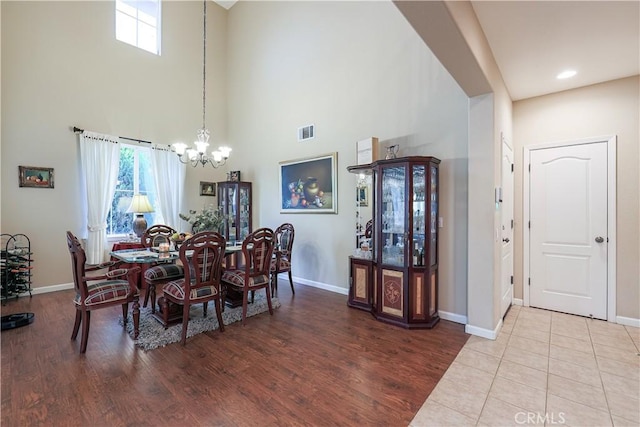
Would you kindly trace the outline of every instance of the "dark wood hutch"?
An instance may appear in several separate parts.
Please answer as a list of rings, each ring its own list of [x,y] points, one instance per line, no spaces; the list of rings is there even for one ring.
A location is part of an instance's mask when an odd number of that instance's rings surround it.
[[[348,306],[369,311],[379,320],[406,328],[432,328],[439,321],[438,310],[438,176],[440,160],[434,157],[412,156],[386,160],[379,160],[366,165],[348,166],[348,171],[367,179],[371,186],[373,195],[372,205],[373,231],[371,240],[359,238],[362,230],[358,229],[358,246],[350,258],[350,282]]]

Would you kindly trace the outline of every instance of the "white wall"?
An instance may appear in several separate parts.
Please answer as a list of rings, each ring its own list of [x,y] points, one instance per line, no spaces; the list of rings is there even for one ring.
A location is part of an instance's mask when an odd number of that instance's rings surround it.
[[[515,194],[516,199],[515,212],[515,274],[516,280],[515,297],[522,298],[523,234],[522,185],[525,166],[522,162],[523,147],[535,144],[581,139],[598,136],[617,135],[617,235],[614,239],[617,243],[617,315],[634,319],[640,318],[640,282],[638,267],[640,256],[640,223],[639,219],[640,205],[639,169],[640,143],[640,77],[636,76],[600,84],[521,101],[514,102],[514,135],[516,164],[515,173]]]
[[[346,290],[348,285],[348,258],[354,246],[355,203],[353,199],[356,177],[346,171],[346,167],[355,163],[355,142],[371,136],[379,137],[382,145],[400,144],[400,155],[432,155],[441,159],[441,215],[444,219],[444,228],[440,230],[440,310],[466,315],[467,127],[467,97],[440,64],[391,2],[239,2],[229,11],[229,135],[236,145],[231,168],[241,170],[243,178],[254,182],[255,224],[272,227],[290,221],[296,229],[293,259],[293,276]],[[338,215],[280,214],[278,171],[280,161],[309,157],[332,152],[338,152]],[[316,124],[316,138],[303,144],[296,141],[296,128],[310,123]]]
[[[79,183],[78,137],[69,130],[75,125],[90,130],[169,144],[181,139],[191,141],[202,122],[202,2],[163,2],[163,31],[162,56],[156,56],[114,39],[114,2],[93,1],[53,2],[4,2],[0,3],[2,31],[1,190],[1,233],[25,233],[31,238],[34,254],[34,287],[72,282],[68,251],[65,242],[66,229],[82,236],[82,198]],[[208,6],[207,126],[212,130],[214,144],[226,140],[226,11],[212,2]],[[18,188],[18,165],[49,167],[55,168],[55,189]],[[187,179],[187,207],[196,208],[207,199],[198,197],[198,180],[215,181],[224,180],[224,172],[200,169],[189,173]]]

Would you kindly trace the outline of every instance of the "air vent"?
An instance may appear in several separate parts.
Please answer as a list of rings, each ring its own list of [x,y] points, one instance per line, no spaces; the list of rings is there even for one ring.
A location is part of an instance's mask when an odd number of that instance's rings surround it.
[[[314,138],[315,134],[315,130],[313,124],[298,128],[297,135],[298,133],[298,141],[300,142],[308,140]]]

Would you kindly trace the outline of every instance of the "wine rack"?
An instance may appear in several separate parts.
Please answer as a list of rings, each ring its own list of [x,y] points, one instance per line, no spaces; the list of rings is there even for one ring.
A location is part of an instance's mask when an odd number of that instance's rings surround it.
[[[21,296],[20,295],[28,293],[31,297],[31,286],[33,263],[30,240],[25,234],[1,234],[0,263],[0,272],[1,300],[4,305],[9,298]]]

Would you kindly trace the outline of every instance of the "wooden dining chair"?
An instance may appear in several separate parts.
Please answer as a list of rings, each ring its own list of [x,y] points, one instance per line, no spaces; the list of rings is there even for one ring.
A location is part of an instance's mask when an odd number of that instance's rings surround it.
[[[255,291],[263,288],[266,290],[269,313],[273,315],[273,310],[271,300],[271,294],[269,290],[270,278],[269,280],[271,261],[273,252],[275,245],[275,235],[274,231],[268,228],[260,228],[249,234],[244,240],[242,246],[242,251],[244,258],[244,266],[239,269],[231,269],[225,270],[222,276],[222,283],[237,290],[243,294],[243,302],[242,323],[245,324],[248,305],[248,295],[251,290],[252,293],[252,302]]]
[[[208,301],[214,301],[220,331],[224,332],[224,325],[222,317],[222,307],[224,295],[221,283],[222,261],[225,255],[226,241],[224,237],[215,232],[206,231],[195,234],[180,247],[180,259],[185,267],[184,278],[172,281],[163,286],[163,298],[160,298],[160,306],[166,330],[169,323],[170,303],[181,305],[183,309],[182,322],[182,345],[185,345],[188,326],[190,305],[202,303],[204,317],[207,316]]]
[[[292,292],[295,296],[295,292],[292,279],[291,264],[291,256],[295,232],[293,225],[289,223],[284,223],[275,230],[276,244],[270,267],[271,281],[271,296],[277,295],[277,278],[279,273],[288,272],[288,275]]]
[[[145,266],[143,274],[146,291],[144,300],[143,307],[147,306],[150,299],[152,303],[151,312],[155,314],[156,306],[156,291],[157,287],[184,277],[184,270],[182,265],[172,261],[168,262],[160,261],[149,266]],[[172,235],[177,231],[166,225],[158,224],[150,227],[145,231],[141,239],[141,243],[147,248],[155,247],[162,242],[169,242]]]
[[[71,339],[75,341],[82,323],[82,333],[80,349],[80,353],[86,352],[90,324],[91,311],[118,305],[122,306],[123,323],[126,331],[129,303],[132,303],[132,314],[134,326],[134,339],[137,339],[139,331],[139,294],[136,284],[136,276],[139,271],[139,267],[133,267],[129,269],[116,269],[101,275],[87,275],[87,273],[105,269],[113,266],[114,262],[110,261],[99,265],[91,266],[86,266],[86,254],[79,241],[71,232],[67,230],[67,242],[72,262],[74,285],[76,293],[74,300],[76,314]]]

